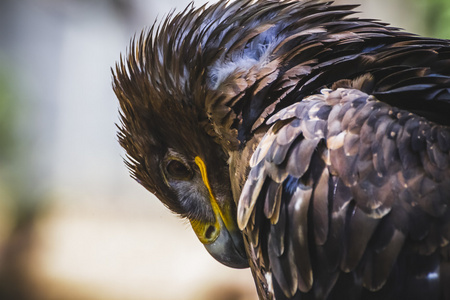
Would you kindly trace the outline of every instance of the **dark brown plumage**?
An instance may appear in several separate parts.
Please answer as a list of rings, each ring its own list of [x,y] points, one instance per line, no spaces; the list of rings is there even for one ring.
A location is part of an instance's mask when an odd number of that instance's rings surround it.
[[[191,6],[178,15],[171,15],[157,28],[153,27],[131,43],[130,54],[117,65],[114,76],[114,89],[121,105],[120,143],[127,150],[127,164],[136,180],[153,193],[171,210],[189,219],[199,239],[216,259],[232,267],[251,266],[260,299],[450,299],[450,162],[450,43],[445,40],[419,37],[375,21],[352,17],[354,6],[340,6],[312,1],[249,1],[237,0],[195,9]]]

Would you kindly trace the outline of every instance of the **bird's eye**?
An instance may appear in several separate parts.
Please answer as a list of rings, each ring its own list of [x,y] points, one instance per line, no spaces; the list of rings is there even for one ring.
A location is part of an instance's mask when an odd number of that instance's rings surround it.
[[[166,165],[166,172],[172,179],[179,180],[187,180],[191,179],[192,175],[192,172],[190,168],[180,161],[178,160],[170,160]]]

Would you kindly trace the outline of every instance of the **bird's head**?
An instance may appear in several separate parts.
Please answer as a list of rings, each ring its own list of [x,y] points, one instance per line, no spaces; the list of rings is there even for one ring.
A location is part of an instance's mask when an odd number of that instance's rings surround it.
[[[238,228],[236,220],[236,207],[231,193],[227,151],[218,141],[219,137],[215,132],[204,106],[205,100],[215,96],[208,88],[203,75],[206,70],[202,67],[208,64],[197,55],[198,47],[182,47],[183,40],[174,41],[173,36],[178,28],[165,24],[158,36],[154,36],[156,30],[152,29],[131,42],[128,57],[116,65],[113,82],[114,90],[119,100],[121,120],[118,136],[120,143],[126,151],[127,155],[126,163],[135,179],[148,190],[155,194],[164,205],[180,216],[188,219],[195,233],[211,255],[220,262],[231,267],[242,268],[248,266],[242,234]],[[175,53],[175,49],[183,48],[185,52]],[[191,41],[197,37],[190,36]]]
[[[322,13],[323,7],[330,4],[318,4],[314,1],[260,1],[254,6],[253,1],[237,0],[233,1],[220,1],[208,7],[195,8],[188,6],[182,13],[169,15],[161,24],[143,32],[139,37],[132,40],[127,57],[121,59],[114,72],[114,89],[120,103],[122,123],[119,127],[119,139],[127,154],[127,164],[136,180],[153,193],[172,211],[188,219],[199,239],[216,259],[229,266],[242,267],[247,265],[241,233],[236,226],[236,206],[233,197],[238,198],[248,170],[248,160],[253,150],[250,141],[267,116],[273,113],[281,98],[297,86],[299,78],[310,73],[312,66],[317,60],[314,52],[320,43],[310,43],[310,36],[326,35],[327,30],[317,26],[317,22],[335,16]],[[297,38],[296,43],[306,43],[304,53],[296,49],[289,41],[291,36]],[[317,12],[315,22],[308,19],[311,12]]]
[[[116,73],[115,89],[121,104],[121,117],[122,125],[118,134],[120,143],[127,151],[127,164],[134,178],[142,185],[157,196],[170,210],[189,220],[197,236],[212,256],[227,266],[236,267],[247,267],[247,261],[241,233],[236,224],[236,206],[232,198],[226,152],[214,140],[207,132],[209,128],[208,122],[196,106],[190,104],[189,94],[168,93],[164,90],[156,90],[150,84],[143,91],[137,88],[132,91],[126,86],[132,82],[125,78],[126,74]]]

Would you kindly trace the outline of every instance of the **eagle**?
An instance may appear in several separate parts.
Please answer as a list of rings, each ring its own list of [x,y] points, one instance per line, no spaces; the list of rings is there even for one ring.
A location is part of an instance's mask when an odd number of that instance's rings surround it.
[[[173,12],[132,38],[127,52],[112,69],[113,87],[119,102],[118,140],[126,153],[124,160],[133,178],[158,198],[171,211],[188,220],[199,240],[217,261],[234,268],[250,267],[259,299],[450,299],[450,41],[418,36],[378,21],[355,16],[356,5],[342,5],[311,0],[233,0],[196,7],[192,4],[179,13]]]

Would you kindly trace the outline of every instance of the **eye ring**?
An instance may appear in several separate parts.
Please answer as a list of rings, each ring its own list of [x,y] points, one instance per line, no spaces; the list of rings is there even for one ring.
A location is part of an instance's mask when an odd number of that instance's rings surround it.
[[[172,158],[167,161],[165,165],[165,172],[168,178],[175,180],[181,180],[186,181],[191,179],[193,175],[193,173],[190,167],[188,166],[183,162],[178,159],[176,159]]]

